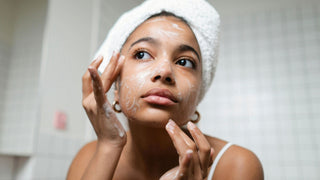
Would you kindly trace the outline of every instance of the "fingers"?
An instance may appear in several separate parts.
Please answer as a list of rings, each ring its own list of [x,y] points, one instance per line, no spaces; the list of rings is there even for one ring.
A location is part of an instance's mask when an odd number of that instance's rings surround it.
[[[101,77],[103,88],[104,93],[108,91],[115,80],[119,74],[123,66],[125,57],[123,56],[122,55],[119,59],[120,54],[114,52],[111,58],[109,63],[102,74]],[[92,79],[89,70],[83,75],[82,80],[82,87],[83,99],[89,95],[92,91],[93,89],[91,85],[91,81]],[[104,57],[100,56],[90,64],[91,69],[98,69],[98,68],[102,62],[103,58]]]
[[[110,88],[112,84],[118,76],[122,68],[124,61],[125,57],[122,55],[121,57],[120,54],[118,53],[113,53],[113,54],[108,65],[107,66],[101,76],[102,82],[103,82],[104,92],[107,92]],[[120,56],[120,58],[118,57]]]
[[[183,136],[184,132],[178,127],[174,121],[170,119],[166,126],[166,130],[168,131],[169,136],[170,136],[175,147],[179,155],[185,155],[186,151],[187,150],[189,149],[195,151],[196,149],[195,145],[194,144],[190,138],[187,138]]]
[[[213,155],[214,151],[211,147],[208,141],[197,126],[196,127],[193,123],[189,122],[187,126],[190,132],[193,139],[193,140],[188,137],[172,120],[169,120],[168,124],[167,124],[166,128],[170,136],[177,151],[180,156],[185,156],[187,150],[191,150],[194,152],[193,155],[193,160],[192,160],[194,165],[193,172],[195,177],[200,177],[204,178],[206,177],[208,172],[208,168],[213,162]]]
[[[82,88],[83,100],[86,97],[92,92],[91,79],[89,71],[87,70],[83,76],[82,79]],[[103,59],[102,55],[101,57],[100,55],[98,58],[91,62],[90,66],[96,69],[99,67]]]
[[[203,176],[203,172],[201,169],[201,163],[199,157],[197,153],[198,150],[195,143],[181,130],[179,126],[176,125],[174,121],[170,120],[169,119],[168,125],[167,123],[166,129],[168,132],[179,155],[182,157],[186,156],[186,154],[188,151],[192,151],[193,152],[192,159],[192,174],[196,177],[201,177]]]
[[[191,122],[188,122],[187,126],[189,131],[191,134],[197,146],[198,150],[199,158],[201,163],[201,167],[203,176],[206,176],[207,174],[207,168],[210,164],[211,158],[212,160],[211,153],[211,147],[208,141],[196,125]]]
[[[193,154],[193,152],[194,151],[190,150],[188,151],[187,151],[185,156],[182,158],[179,168],[179,170],[178,170],[176,175],[174,179],[183,179],[183,177],[189,177],[187,178],[192,179],[193,173],[192,174],[193,170],[192,164],[193,162],[192,163],[193,156],[192,158]]]
[[[98,70],[94,68],[90,66],[89,66],[88,70],[90,74],[92,81],[92,86],[94,94],[95,99],[98,107],[103,107],[104,104],[106,100],[106,96],[104,95],[103,86],[102,82],[99,75],[97,71]]]

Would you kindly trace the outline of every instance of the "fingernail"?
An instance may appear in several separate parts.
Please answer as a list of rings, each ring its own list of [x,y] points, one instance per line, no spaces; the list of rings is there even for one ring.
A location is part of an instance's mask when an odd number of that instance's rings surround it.
[[[187,125],[188,127],[189,125],[189,128],[193,130],[197,128],[196,127],[195,124],[190,121],[189,121]]]
[[[211,147],[210,155],[213,155],[214,153],[214,149],[212,148]]]
[[[95,64],[96,62],[101,60],[103,56],[101,55],[97,56],[93,61]]]
[[[166,128],[169,132],[173,134],[174,132],[174,123],[170,118],[166,126]]]
[[[122,62],[125,58],[124,54],[123,56],[122,54],[119,59],[119,62]]]
[[[112,56],[113,57],[115,57],[118,53],[118,51],[116,50],[114,50]]]
[[[94,67],[90,66],[89,65],[88,70],[90,73],[91,74],[93,69],[93,68]]]
[[[189,149],[186,151],[186,155],[189,157],[191,157],[193,153],[193,150]]]
[[[103,56],[101,55],[99,56],[98,57],[98,61],[102,61],[103,60]]]

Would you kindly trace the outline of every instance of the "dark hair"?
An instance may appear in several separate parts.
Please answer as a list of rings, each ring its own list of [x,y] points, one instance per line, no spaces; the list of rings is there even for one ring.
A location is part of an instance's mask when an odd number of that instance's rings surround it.
[[[164,16],[172,16],[179,19],[185,23],[190,27],[189,22],[188,24],[187,20],[180,16],[178,16],[173,13],[163,10],[161,12],[150,16],[147,20],[148,20],[155,17]]]

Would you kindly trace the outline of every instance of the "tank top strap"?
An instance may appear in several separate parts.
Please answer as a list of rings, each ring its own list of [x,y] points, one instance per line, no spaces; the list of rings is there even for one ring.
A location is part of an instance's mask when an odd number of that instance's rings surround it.
[[[207,178],[209,180],[213,179],[212,178],[217,165],[220,159],[223,155],[228,149],[229,147],[233,145],[231,142],[228,142],[220,151],[216,157],[213,163]]]

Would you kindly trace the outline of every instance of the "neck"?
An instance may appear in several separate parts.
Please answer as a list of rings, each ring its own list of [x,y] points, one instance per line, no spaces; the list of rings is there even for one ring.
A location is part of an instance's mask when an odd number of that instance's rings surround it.
[[[139,171],[145,174],[154,175],[160,175],[173,167],[178,165],[178,156],[175,148],[173,145],[172,141],[164,127],[158,128],[134,124],[129,122],[129,126],[130,130],[127,134],[127,144],[125,150],[126,155],[130,163]]]

